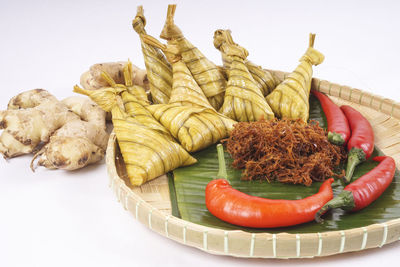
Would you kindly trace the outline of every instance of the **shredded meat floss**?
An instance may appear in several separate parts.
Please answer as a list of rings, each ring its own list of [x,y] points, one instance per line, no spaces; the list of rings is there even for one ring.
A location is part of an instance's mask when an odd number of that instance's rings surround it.
[[[286,119],[278,120],[261,120],[254,122],[240,122],[235,125],[230,137],[224,140],[228,151],[234,160],[232,164],[234,168],[240,169],[244,169],[242,177],[243,180],[264,180],[271,181],[275,180],[284,183],[303,184],[307,186],[311,185],[313,181],[323,181],[331,177],[343,177],[343,171],[340,175],[334,172],[335,168],[347,157],[343,147],[334,145],[329,142],[327,136],[327,132],[319,126],[318,122],[312,120],[309,124],[299,120],[292,120]]]

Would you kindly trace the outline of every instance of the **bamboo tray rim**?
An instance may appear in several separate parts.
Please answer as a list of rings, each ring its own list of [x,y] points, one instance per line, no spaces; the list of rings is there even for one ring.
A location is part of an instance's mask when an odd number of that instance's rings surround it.
[[[134,217],[151,229],[164,236],[186,245],[198,248],[212,254],[226,255],[249,258],[310,258],[330,255],[379,247],[400,240],[400,218],[381,223],[372,224],[367,226],[343,230],[328,231],[313,233],[288,234],[284,232],[273,234],[267,232],[257,233],[251,233],[240,230],[225,230],[201,225],[181,219],[166,213],[156,208],[144,200],[140,195],[133,192],[118,175],[115,162],[116,156],[116,135],[112,133],[109,139],[106,154],[107,169],[110,180],[110,186],[125,209],[130,211]],[[312,86],[315,90],[368,107],[397,119],[400,119],[400,103],[383,97],[371,94],[362,90],[336,84],[313,77]],[[334,240],[336,244],[334,248],[324,252],[324,248],[330,240]],[[285,78],[288,73],[279,71],[271,71],[281,80]],[[368,244],[368,236],[372,236],[376,239],[375,235],[382,236],[372,244]],[[308,248],[312,244],[314,252],[302,253],[303,248]],[[239,252],[230,250],[231,246],[242,247]],[[265,249],[259,252],[260,242],[265,245]],[[284,246],[293,247],[288,251]],[[353,245],[354,240],[358,243]]]

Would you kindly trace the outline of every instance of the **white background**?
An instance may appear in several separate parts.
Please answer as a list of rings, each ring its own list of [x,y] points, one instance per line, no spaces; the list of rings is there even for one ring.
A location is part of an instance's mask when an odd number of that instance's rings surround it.
[[[285,260],[240,259],[210,255],[199,250],[184,246],[156,234],[139,223],[121,207],[108,187],[108,179],[104,163],[75,172],[51,171],[42,168],[33,173],[29,169],[30,155],[6,161],[0,158],[0,266],[209,266],[265,266],[286,265],[307,266],[316,264],[325,266],[362,264],[366,266],[393,266],[400,258],[400,241],[377,249],[316,259]],[[400,39],[399,35],[400,17],[400,5],[393,1],[179,1],[175,20],[188,39],[217,64],[221,64],[219,52],[212,45],[213,31],[219,28],[231,28],[235,41],[249,50],[251,60],[267,68],[291,71],[307,47],[309,31],[317,33],[315,47],[326,55],[325,63],[313,69],[316,77],[355,87],[399,101],[400,97]],[[158,37],[165,19],[167,1],[10,1],[0,0],[0,108],[5,109],[9,99],[21,91],[43,87],[60,98],[72,95],[72,85],[79,83],[79,75],[95,63],[130,59],[140,67],[144,66],[137,34],[132,30],[131,21],[135,16],[137,4],[144,4],[148,33]]]

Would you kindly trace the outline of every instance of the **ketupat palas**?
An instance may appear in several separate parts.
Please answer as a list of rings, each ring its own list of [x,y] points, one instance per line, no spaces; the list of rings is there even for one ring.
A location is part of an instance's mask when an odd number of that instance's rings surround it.
[[[140,185],[147,181],[151,180],[172,170],[179,167],[193,164],[197,161],[192,157],[177,143],[167,136],[152,128],[140,123],[135,120],[122,110],[119,106],[115,106],[111,111],[113,120],[114,130],[116,134],[119,146],[125,163],[128,176],[132,185]]]
[[[213,107],[217,110],[219,109],[223,102],[223,98],[226,85],[226,81],[223,74],[220,71],[218,67],[204,56],[197,47],[193,46],[184,36],[179,28],[174,23],[174,16],[176,5],[169,5],[167,15],[166,22],[161,34],[160,37],[166,40],[170,43],[177,46],[184,62],[191,72],[194,78],[206,96]]]
[[[128,176],[132,185],[140,185],[172,170],[179,167],[193,164],[197,161],[187,153],[172,137],[166,129],[153,118],[143,105],[148,105],[145,101],[137,99],[135,95],[130,94],[127,87],[119,84],[111,83],[111,87],[102,89],[95,91],[85,90],[75,86],[73,91],[83,94],[88,95],[106,111],[111,111],[115,134],[116,134],[121,153],[125,163]],[[125,75],[126,83],[130,85],[129,78]],[[103,73],[103,76],[109,76]],[[126,111],[124,110],[124,102]]]
[[[309,97],[313,72],[312,66],[321,64],[323,62],[324,58],[323,54],[313,48],[315,38],[315,34],[310,34],[309,41],[309,46],[307,50],[300,60],[300,63],[296,69],[286,77],[282,83],[278,85],[273,92],[266,97],[267,101],[277,117],[295,119],[301,119],[306,122],[308,120],[309,112]]]
[[[126,79],[125,85],[115,84],[109,76],[105,73],[102,75],[108,80],[115,90],[114,92],[118,92],[119,96],[113,99],[118,102],[120,96],[124,109],[124,113],[128,114],[130,118],[129,119],[141,124],[158,132],[164,135],[166,139],[170,140],[175,142],[170,133],[164,126],[159,123],[145,107],[151,104],[145,97],[146,95],[144,88],[137,86],[132,85],[130,81],[129,72],[125,71],[125,75]],[[107,95],[110,96],[109,89],[108,87],[105,91],[107,91]],[[129,63],[128,63],[125,68],[129,68]],[[100,102],[99,97],[94,97]],[[123,90],[124,87],[127,90]]]
[[[163,50],[168,60],[172,64],[173,72],[173,87],[170,100],[168,105],[147,105],[146,107],[160,123],[164,125],[176,139],[178,139],[182,146],[189,152],[195,152],[215,143],[228,135],[232,128],[234,121],[216,112],[209,102],[202,90],[196,82],[186,65],[181,59],[178,48],[174,44],[163,45],[155,39],[147,36],[145,41]]]
[[[227,56],[231,62],[227,77],[229,77],[223,105],[220,110],[221,113],[237,121],[245,122],[258,120],[262,118],[266,119],[270,119],[274,118],[274,114],[265,99],[260,89],[251,75],[245,64],[245,60],[248,55],[247,50],[232,42],[225,42],[220,48],[223,54]]]
[[[138,96],[144,93],[144,89],[142,88],[143,91],[139,94],[138,91],[133,92],[127,87],[128,90],[120,92],[120,96],[124,107],[124,111],[134,120],[165,135],[168,140],[173,140],[168,130],[157,121],[152,115],[145,107],[151,104],[147,101],[141,99]]]
[[[206,97],[202,90],[198,85],[194,79],[190,71],[185,64],[180,59],[173,64],[173,89],[169,103],[179,103],[182,105],[188,105],[199,106],[214,109]],[[189,98],[193,98],[190,101]]]
[[[34,159],[40,156],[39,164],[51,169],[59,169],[72,170],[80,168],[100,160],[103,158],[108,135],[105,129],[105,112],[99,109],[93,102],[88,99],[74,98],[64,100],[63,102],[59,101],[47,91],[42,89],[36,89],[24,92],[12,98],[8,105],[8,110],[1,112],[1,124],[4,130],[0,138],[0,152],[7,158],[35,152],[44,144],[43,148],[35,155]],[[79,110],[80,114],[74,112]]]
[[[202,90],[196,82],[186,65],[181,59],[178,48],[174,44],[163,45],[152,37],[146,36],[145,41],[163,50],[168,60],[172,64],[173,72],[173,87],[169,104],[151,105],[145,106],[161,124],[166,127],[175,138],[178,139],[182,146],[189,152],[195,152],[215,143],[221,139],[228,136],[233,127],[234,121],[216,112],[209,102]]]
[[[160,123],[166,127],[172,135],[172,136],[176,138],[187,151],[192,152],[196,152],[209,146],[228,136],[233,129],[233,126],[236,122],[218,113],[213,109],[191,106],[184,106],[176,103],[174,104],[166,104],[150,105],[146,107]]]
[[[151,112],[144,107],[150,105],[144,102],[137,99],[136,96],[126,91],[125,91],[120,94],[123,104],[126,113],[132,118],[136,121],[165,135],[168,140],[173,140],[171,135],[169,131],[162,125],[152,116]]]
[[[150,44],[143,41],[143,39],[147,34],[144,28],[146,24],[146,19],[145,19],[142,6],[137,7],[137,13],[135,18],[132,23],[134,30],[138,33],[141,40],[141,46],[145,64],[147,72],[147,78],[149,82],[150,92],[152,97],[152,101],[157,104],[164,103],[168,103],[172,87],[172,72],[171,67],[167,61],[165,57],[159,48],[155,47]]]
[[[279,80],[275,76],[275,75],[259,66],[246,59],[245,64],[257,85],[261,89],[264,96],[268,95],[268,94],[274,90],[279,83]],[[232,38],[230,30],[224,30],[220,29],[215,31],[214,36],[214,47],[221,51],[222,61],[223,59],[223,65],[227,72],[229,72],[230,67],[232,60],[230,56],[226,55],[223,51],[223,47],[225,43],[235,44]]]
[[[190,71],[186,65],[183,61],[177,46],[171,44],[165,45],[156,40],[156,39],[149,36],[144,37],[144,42],[150,44],[163,50],[169,62],[171,63],[173,72],[173,78],[172,91],[170,97],[169,104],[178,103],[182,105],[191,106],[204,107],[208,108],[213,109],[207,98],[204,93],[195,80]]]

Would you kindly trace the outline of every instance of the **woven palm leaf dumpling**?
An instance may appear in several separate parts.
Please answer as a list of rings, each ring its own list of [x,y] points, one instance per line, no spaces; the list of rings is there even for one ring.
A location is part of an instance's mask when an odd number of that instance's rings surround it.
[[[147,109],[152,113],[155,118],[161,122],[188,152],[195,152],[203,149],[211,145],[228,136],[233,129],[233,126],[236,122],[224,116],[222,116],[213,110],[201,107],[185,106],[176,103],[174,104],[160,104],[147,106]]]
[[[262,91],[264,96],[268,95],[269,93],[273,91],[280,81],[275,77],[275,75],[250,61],[246,59],[245,64],[257,85]],[[215,31],[214,36],[214,47],[221,51],[222,60],[224,68],[228,73],[232,62],[232,58],[223,52],[223,47],[225,43],[235,44],[232,38],[230,30],[219,29]]]
[[[110,82],[110,87],[92,91],[82,89],[77,86],[73,87],[75,92],[87,95],[90,97],[106,111],[111,111],[114,130],[126,167],[127,174],[132,185],[140,185],[181,166],[185,166],[193,164],[197,161],[191,156],[176,142],[165,128],[154,119],[151,115],[144,107],[147,103],[144,99],[140,99],[140,95],[134,95],[129,92],[133,82],[125,75],[126,86]],[[109,81],[110,77],[105,73],[102,75]],[[123,101],[126,103],[124,108]]]
[[[169,44],[172,42],[177,46],[182,57],[183,62],[185,63],[192,74],[195,80],[203,91],[212,106],[217,110],[219,109],[223,102],[226,84],[226,80],[224,76],[216,65],[205,57],[201,51],[186,39],[179,28],[174,24],[174,17],[176,5],[169,5],[167,15],[166,22],[160,36],[161,38],[167,40]]]
[[[144,183],[179,167],[193,164],[197,161],[192,157],[177,143],[168,135],[161,133],[156,129],[140,123],[126,113],[119,107],[115,107],[112,111],[114,129],[126,167],[127,173],[132,185],[140,185]]]
[[[203,107],[213,109],[213,108],[202,90],[194,79],[192,74],[185,63],[183,62],[182,57],[177,46],[173,41],[166,45],[163,44],[153,37],[149,36],[145,36],[143,39],[144,43],[160,49],[164,52],[168,61],[172,67],[173,80],[172,89],[170,96],[169,104],[178,103],[185,106],[190,106]]]
[[[258,120],[262,118],[266,119],[270,119],[274,118],[274,114],[265,99],[259,87],[249,71],[245,63],[248,53],[246,49],[234,43],[231,39],[228,39],[219,46],[220,51],[231,61],[228,73],[228,82],[225,94],[223,105],[220,110],[221,113],[237,121],[247,122]],[[220,32],[218,31],[214,34],[218,35]]]
[[[169,103],[179,103],[186,106],[194,106],[203,107],[207,108],[214,109],[208,100],[206,96],[193,77],[192,74],[187,66],[182,60],[177,48],[175,45],[168,45],[168,50],[165,52],[169,61],[173,67],[173,86]]]
[[[177,47],[171,43],[167,45],[162,44],[154,38],[146,37],[144,41],[163,50],[173,69],[173,82],[171,95],[169,104],[150,105],[146,107],[160,123],[164,125],[170,132],[181,144],[187,151],[194,152],[205,148],[228,136],[233,127],[234,121],[216,112],[209,102],[202,90],[196,82],[186,64],[184,63]]]
[[[312,47],[314,46],[315,34],[310,34],[309,41],[309,46],[306,52],[300,59],[300,63],[295,70],[286,77],[282,83],[277,86],[273,92],[266,97],[269,104],[277,117],[295,119],[301,119],[306,122],[308,120],[309,112],[309,97],[313,72],[312,66],[321,64],[324,59],[324,55]]]
[[[150,91],[152,98],[153,103],[168,103],[171,91],[172,81],[172,71],[170,66],[162,52],[157,48],[149,44],[144,42],[143,39],[147,34],[144,28],[146,24],[146,20],[144,14],[143,7],[139,6],[137,9],[137,13],[132,23],[134,30],[138,33],[141,40],[141,46],[143,54],[145,64],[147,72],[147,77],[149,81]]]

